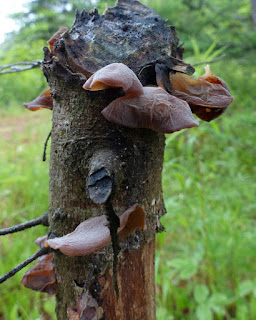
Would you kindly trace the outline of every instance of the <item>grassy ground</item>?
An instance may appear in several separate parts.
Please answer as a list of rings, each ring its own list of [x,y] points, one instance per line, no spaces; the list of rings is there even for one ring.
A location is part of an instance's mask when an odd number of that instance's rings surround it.
[[[163,179],[166,204],[168,213],[162,220],[167,229],[165,234],[159,235],[158,242],[156,276],[158,287],[158,319],[198,319],[202,320],[213,319],[256,319],[256,267],[255,263],[256,241],[255,224],[256,210],[255,192],[256,188],[255,173],[255,157],[256,153],[255,138],[256,111],[252,95],[254,79],[246,80],[243,74],[248,67],[246,63],[237,70],[235,60],[226,64],[218,63],[212,68],[229,83],[236,100],[222,117],[211,123],[201,122],[198,128],[168,136],[167,141]]]
[[[21,109],[17,106],[17,111],[11,110],[11,115],[7,112],[2,112],[0,123],[0,208],[1,216],[0,221],[1,227],[7,227],[16,224],[21,223],[39,216],[48,209],[48,160],[45,164],[42,161],[43,143],[50,130],[51,122],[51,113],[46,111],[34,113]],[[23,319],[39,319],[39,314],[44,315],[43,319],[53,319],[53,317],[48,317],[47,313],[54,314],[54,298],[50,298],[45,294],[37,293],[20,286],[19,283],[24,272],[20,272],[10,280],[0,286],[0,319],[10,320]],[[0,273],[1,275],[24,260],[36,251],[37,247],[33,244],[36,238],[48,232],[45,227],[36,227],[33,229],[27,230],[19,234],[8,235],[0,238]]]
[[[167,212],[162,221],[167,231],[158,235],[156,257],[157,308],[157,320],[185,319],[196,320],[220,319],[252,320],[256,319],[256,243],[255,222],[256,214],[255,189],[256,185],[255,176],[255,136],[256,112],[252,94],[255,90],[256,69],[245,60],[238,62],[233,60],[214,64],[212,69],[229,83],[236,100],[222,117],[209,124],[201,122],[199,127],[173,134],[167,135],[163,181]],[[38,216],[48,209],[48,164],[41,161],[44,141],[50,130],[51,113],[46,110],[34,113],[18,109],[1,113],[0,124],[0,226],[4,227],[23,222]],[[33,292],[19,285],[23,272],[21,272],[0,287],[0,320],[29,319],[53,319],[54,300],[46,295]],[[4,273],[36,251],[36,247],[32,242],[47,231],[44,227],[37,227],[19,234],[1,237],[0,244],[0,274]]]

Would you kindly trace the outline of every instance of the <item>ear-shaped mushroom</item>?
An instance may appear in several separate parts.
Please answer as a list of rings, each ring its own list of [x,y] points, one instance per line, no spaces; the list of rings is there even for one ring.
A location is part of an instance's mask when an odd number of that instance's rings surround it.
[[[50,247],[54,249],[58,249],[66,255],[73,256],[81,256],[89,254],[105,246],[109,243],[111,239],[110,232],[108,226],[108,221],[106,215],[102,215],[100,216],[92,217],[79,224],[76,229],[72,232],[62,237],[47,240],[45,245]],[[127,236],[138,227],[144,229],[145,227],[145,212],[137,203],[119,216],[120,220],[120,226],[117,231],[119,233],[124,230],[123,236]],[[130,216],[131,216],[132,221],[128,221]],[[126,230],[123,229],[128,225]]]
[[[106,66],[99,70],[95,73],[87,80],[83,86],[84,89],[94,91],[102,90],[113,87],[118,88],[123,88],[124,92],[128,94],[139,95],[143,93],[143,89],[142,85],[137,77],[133,71],[125,65],[121,63],[113,63]]]
[[[131,235],[137,228],[141,228],[143,231],[146,227],[145,223],[146,217],[146,215],[142,207],[137,204],[135,204],[123,213],[124,217],[122,222],[122,217],[120,217],[120,226],[118,230],[119,237],[120,239],[125,238]]]
[[[38,258],[38,263],[27,271],[26,271],[21,281],[21,285],[36,291],[45,292],[52,295],[57,293],[57,285],[55,273],[53,263],[53,253],[49,253]],[[44,246],[47,236],[44,236],[37,239],[35,243],[41,247],[45,247]]]
[[[50,49],[51,52],[54,53],[54,45],[56,41],[60,39],[65,32],[69,30],[67,29],[69,28],[61,26],[63,27],[60,27],[58,31],[47,41],[49,45]]]
[[[186,101],[190,105],[192,112],[196,114],[199,118],[206,121],[210,121],[223,113],[233,100],[233,98],[225,82],[220,78],[215,76],[211,71],[209,65],[205,67],[206,73],[197,79],[188,76],[184,74],[180,73],[171,74],[170,77],[171,86],[173,95],[177,97]]]
[[[162,88],[169,93],[172,94],[169,75],[170,70],[168,68],[165,64],[156,63],[155,65],[156,81],[157,85]]]
[[[72,308],[68,308],[67,311],[68,319],[71,320],[79,320],[84,319],[93,320],[97,320],[101,319],[101,315],[103,314],[103,308],[99,306],[97,302],[92,296],[89,292],[84,292],[81,297],[78,298],[76,302],[76,306]]]
[[[48,89],[32,101],[28,103],[24,103],[24,105],[28,110],[32,111],[36,111],[44,108],[52,110],[53,106],[53,100],[50,94],[50,89]]]
[[[22,285],[28,288],[36,291],[45,292],[52,295],[56,294],[57,289],[57,285],[56,280],[53,264],[53,253],[50,253],[39,258],[37,264],[33,267],[28,270],[24,275],[21,281],[21,285]]]
[[[171,133],[185,128],[189,128],[199,126],[198,122],[194,118],[188,104],[184,101],[167,93],[166,91],[159,87],[144,87],[143,95],[137,96],[130,96],[128,95],[117,99],[110,103],[102,112],[103,115],[107,120],[117,124],[132,128],[148,128],[161,133]]]

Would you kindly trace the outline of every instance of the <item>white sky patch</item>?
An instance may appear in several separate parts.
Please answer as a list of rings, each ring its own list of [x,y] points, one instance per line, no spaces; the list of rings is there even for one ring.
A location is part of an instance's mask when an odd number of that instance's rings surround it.
[[[26,12],[27,10],[25,6],[23,5],[29,2],[28,0],[2,0],[1,2],[0,17],[1,24],[0,31],[0,42],[1,44],[4,40],[5,34],[12,31],[17,30],[19,29],[18,25],[12,19],[8,18],[8,15],[11,14],[19,12]]]

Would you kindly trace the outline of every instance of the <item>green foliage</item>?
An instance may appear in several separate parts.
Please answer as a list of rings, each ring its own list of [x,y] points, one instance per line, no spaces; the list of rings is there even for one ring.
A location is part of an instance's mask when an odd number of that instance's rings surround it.
[[[39,216],[48,209],[48,162],[43,164],[42,159],[43,146],[44,141],[50,130],[51,125],[50,121],[51,113],[49,112],[34,113],[27,111],[24,107],[21,111],[13,106],[11,112],[6,110],[1,112],[0,129],[2,138],[0,142],[0,213],[1,211],[0,224],[1,228],[10,226],[21,223]],[[20,286],[20,282],[25,271],[22,271],[13,278],[0,286],[0,294],[1,298],[0,311],[0,318],[9,320],[26,319],[38,319],[41,313],[42,316],[50,313],[51,317],[46,319],[54,319],[54,311],[55,305],[54,298],[50,298],[45,294],[37,293]],[[1,237],[0,242],[0,274],[2,275],[34,253],[39,249],[34,243],[37,237],[44,235],[48,230],[44,227],[39,226],[20,233]]]
[[[145,0],[141,1],[154,9],[163,17],[168,20],[168,23],[176,26],[180,39],[185,42],[185,49],[191,52],[193,49],[187,41],[191,38],[195,38],[199,44],[200,48],[204,51],[215,41],[219,47],[228,46],[227,54],[239,56],[249,50],[254,50],[256,40],[252,25],[250,0],[236,0],[232,1],[224,0],[179,0],[175,1],[155,0]]]
[[[164,320],[166,314],[176,319],[237,319],[255,319],[256,315],[255,274],[256,270],[255,263],[256,238],[255,229],[255,172],[254,157],[256,153],[254,128],[256,123],[254,101],[253,97],[256,66],[248,64],[249,56],[244,60],[221,60],[212,66],[212,71],[227,81],[235,97],[235,101],[222,117],[210,123],[200,122],[200,127],[167,136],[163,180],[167,214],[162,220],[167,232],[159,236],[156,269],[156,280],[158,291],[158,303],[161,307],[161,312],[158,316],[158,320]],[[198,75],[203,72],[203,68],[197,68]],[[251,78],[245,77],[248,73],[252,74]]]
[[[71,27],[76,9],[82,10],[83,9],[90,10],[93,6],[91,1],[81,1],[75,0],[71,1],[61,0],[34,0],[27,3],[27,12],[20,13],[16,13],[10,16],[20,25],[20,29],[18,33],[13,33],[12,36],[15,41],[21,44],[25,42],[29,43],[33,41],[43,40],[47,40],[57,31],[60,26],[64,26]]]

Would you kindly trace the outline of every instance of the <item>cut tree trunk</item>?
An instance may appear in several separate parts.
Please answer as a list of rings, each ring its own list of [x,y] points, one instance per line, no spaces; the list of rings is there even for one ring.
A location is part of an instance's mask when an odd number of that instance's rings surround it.
[[[89,286],[89,293],[97,303],[97,316],[87,319],[126,320],[155,320],[154,243],[155,234],[161,227],[159,219],[165,212],[162,193],[161,178],[165,140],[164,135],[147,129],[132,129],[118,126],[109,122],[101,115],[101,111],[112,101],[123,94],[122,89],[111,89],[95,92],[85,91],[82,86],[88,76],[109,63],[122,62],[129,66],[140,78],[144,85],[152,82],[152,68],[142,76],[141,70],[157,60],[165,60],[175,52],[178,42],[173,29],[166,26],[165,21],[150,9],[136,1],[123,1],[118,2],[116,6],[107,10],[101,17],[96,11],[77,13],[73,27],[54,45],[57,56],[53,56],[46,48],[43,69],[50,86],[54,102],[53,113],[50,170],[50,238],[59,237],[73,231],[79,223],[91,217],[106,214],[108,209],[104,201],[97,201],[89,189],[90,180],[95,173],[103,172],[109,189],[112,207],[116,213],[122,213],[136,203],[143,207],[146,214],[146,230],[137,230],[127,238],[120,240],[120,250],[117,271],[118,297],[114,287],[113,264],[113,250],[111,244],[105,248],[83,257],[69,257],[56,250],[54,258],[58,287],[56,312],[57,318],[63,320],[67,319],[67,310],[74,309],[91,269],[95,271]],[[99,187],[105,188],[100,177]]]

